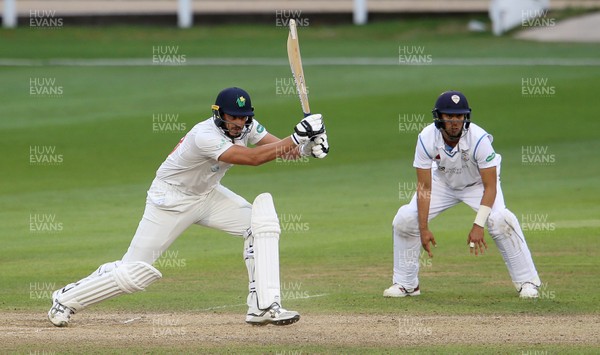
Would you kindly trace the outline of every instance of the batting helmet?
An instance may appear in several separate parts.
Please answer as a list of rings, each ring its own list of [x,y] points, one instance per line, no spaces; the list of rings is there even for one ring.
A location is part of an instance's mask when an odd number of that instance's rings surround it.
[[[458,91],[446,91],[439,96],[432,111],[435,127],[439,129],[444,128],[443,120],[441,120],[441,114],[465,114],[465,121],[464,128],[468,130],[470,123],[470,115],[472,111],[464,94]]]
[[[218,94],[214,105],[212,105],[213,118],[216,125],[229,135],[229,133],[222,118],[223,114],[226,114],[237,117],[247,117],[245,124],[245,129],[240,137],[234,137],[236,138],[240,138],[246,135],[253,120],[254,112],[254,108],[252,107],[250,95],[243,89],[236,87],[231,87],[223,90]]]

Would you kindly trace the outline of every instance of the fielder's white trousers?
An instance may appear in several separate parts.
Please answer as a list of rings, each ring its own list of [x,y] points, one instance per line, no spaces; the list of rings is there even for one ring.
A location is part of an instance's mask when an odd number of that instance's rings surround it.
[[[243,236],[250,227],[252,205],[243,198],[221,185],[204,195],[186,195],[175,187],[155,178],[148,192],[145,211],[126,254],[122,258],[122,262],[141,261],[151,264],[161,256],[177,238],[189,227],[194,224],[200,225],[220,230],[238,236]]]
[[[529,250],[519,223],[515,216],[506,207],[498,175],[497,194],[487,223],[488,231],[498,248],[505,262],[514,285],[519,291],[523,282],[530,282],[539,286],[541,284]],[[394,264],[393,271],[393,282],[411,290],[419,285],[418,274],[421,243],[418,225],[418,215],[416,193],[409,204],[402,206],[398,211],[393,221]],[[445,210],[462,202],[466,203],[476,212],[479,208],[484,189],[482,183],[459,190],[453,190],[437,178],[434,171],[432,171],[432,186],[430,207],[428,219],[430,221]],[[465,228],[465,241],[472,226],[468,224]]]

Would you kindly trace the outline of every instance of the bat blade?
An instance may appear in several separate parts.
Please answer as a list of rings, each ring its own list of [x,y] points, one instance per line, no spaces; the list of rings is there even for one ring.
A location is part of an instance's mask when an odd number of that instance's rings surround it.
[[[296,88],[300,101],[303,113],[305,117],[310,115],[310,111],[308,95],[301,57],[296,23],[294,19],[290,19],[289,24],[289,32],[287,42],[287,50],[289,62]]]

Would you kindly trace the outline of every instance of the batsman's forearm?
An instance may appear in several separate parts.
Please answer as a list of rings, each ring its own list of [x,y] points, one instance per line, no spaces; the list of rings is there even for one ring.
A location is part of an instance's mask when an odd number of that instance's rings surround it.
[[[230,163],[235,164],[258,166],[276,159],[280,157],[289,157],[297,154],[297,148],[290,136],[281,140],[274,142],[257,146],[253,148],[245,148],[246,154],[236,156],[233,161],[229,161]]]
[[[263,162],[268,162],[282,157],[288,159],[294,159],[299,156],[298,148],[290,136],[289,136],[279,141],[258,147],[260,155],[258,159]]]

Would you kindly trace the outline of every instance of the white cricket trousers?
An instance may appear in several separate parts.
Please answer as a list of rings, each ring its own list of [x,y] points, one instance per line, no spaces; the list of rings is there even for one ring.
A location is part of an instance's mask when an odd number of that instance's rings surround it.
[[[487,222],[488,232],[494,241],[500,252],[508,269],[511,278],[516,289],[519,290],[524,282],[530,282],[540,286],[540,281],[529,250],[517,218],[506,208],[498,175],[497,195]],[[416,193],[409,204],[402,206],[398,211],[393,221],[393,244],[394,252],[393,283],[408,289],[416,288],[419,284],[418,275],[421,243],[418,225],[418,215]],[[428,219],[430,221],[445,210],[462,202],[466,203],[476,212],[479,208],[484,189],[482,183],[459,190],[451,189],[437,178],[432,170],[432,185],[430,207]],[[465,238],[472,226],[465,227]]]
[[[145,210],[136,232],[126,253],[121,260],[104,264],[87,277],[65,288],[74,290],[78,287],[82,287],[84,291],[90,287],[90,283],[113,270],[123,263],[142,262],[152,265],[186,229],[193,224],[196,224],[221,230],[237,236],[245,236],[250,227],[252,205],[243,198],[224,187],[220,185],[208,193],[201,195],[189,195],[182,192],[175,187],[156,178],[148,191]],[[107,298],[105,289],[87,290],[92,293],[97,292],[97,297],[94,302],[90,302],[89,306]]]
[[[161,256],[177,238],[189,227],[194,224],[200,225],[220,230],[238,236],[243,236],[250,227],[252,205],[243,198],[221,185],[204,195],[192,195],[184,194],[175,187],[156,178],[148,191],[145,211],[126,254],[122,258],[122,262],[144,261],[150,265]]]

